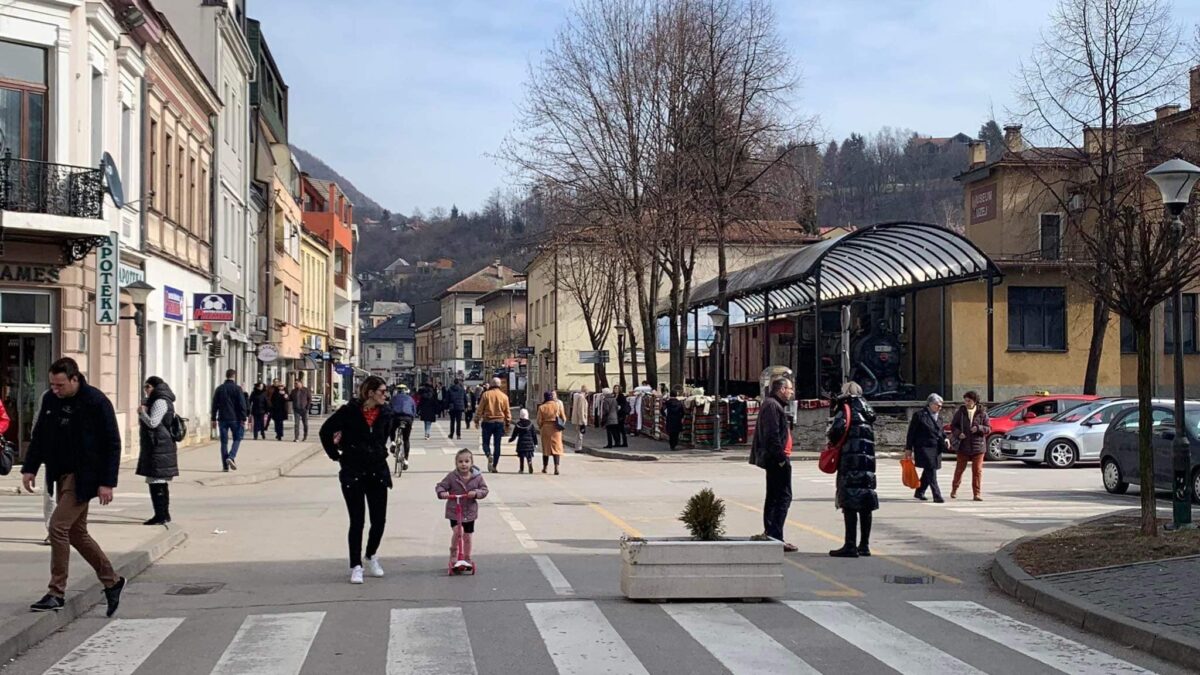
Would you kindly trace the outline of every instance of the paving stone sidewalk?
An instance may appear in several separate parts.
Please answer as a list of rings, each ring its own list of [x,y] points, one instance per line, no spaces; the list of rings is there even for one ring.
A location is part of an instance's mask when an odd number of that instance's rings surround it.
[[[1038,578],[1056,589],[1120,615],[1132,618],[1200,641],[1200,555],[1103,569],[1044,576]]]

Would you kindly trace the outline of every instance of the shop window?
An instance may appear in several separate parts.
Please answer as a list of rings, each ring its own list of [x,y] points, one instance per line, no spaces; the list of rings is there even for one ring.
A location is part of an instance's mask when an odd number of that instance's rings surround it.
[[[1012,351],[1066,351],[1065,289],[1061,287],[1009,287],[1008,292],[1008,349]]]
[[[1182,294],[1182,334],[1183,354],[1197,354],[1196,333],[1196,308],[1197,294],[1191,293]],[[1174,298],[1168,298],[1164,306],[1165,310],[1164,333],[1164,354],[1174,354]]]
[[[0,298],[0,324],[50,324],[50,295],[42,293],[1,293]]]

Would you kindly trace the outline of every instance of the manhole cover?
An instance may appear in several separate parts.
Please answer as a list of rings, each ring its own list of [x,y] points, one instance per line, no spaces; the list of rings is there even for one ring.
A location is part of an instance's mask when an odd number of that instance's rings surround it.
[[[560,501],[558,502],[552,502],[556,505],[571,506],[585,506],[590,505],[599,504],[599,502],[591,501]]]
[[[884,578],[885,583],[904,585],[917,585],[930,584],[934,583],[934,577],[930,576],[914,575],[885,575]]]
[[[166,594],[171,595],[181,595],[188,596],[210,594],[222,588],[226,584],[217,582],[211,583],[189,584],[172,586],[167,590]]]

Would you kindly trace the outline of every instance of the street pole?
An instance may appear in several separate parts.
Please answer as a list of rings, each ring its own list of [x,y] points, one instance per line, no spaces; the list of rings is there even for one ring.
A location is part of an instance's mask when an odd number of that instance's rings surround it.
[[[714,426],[715,442],[715,451],[719,452],[721,449],[722,426],[721,421],[721,401],[719,392],[721,381],[721,368],[723,356],[722,349],[721,350],[724,328],[717,328],[714,337],[714,344],[717,348],[717,357],[714,364],[715,370],[715,385],[714,393],[716,410]]]
[[[1173,519],[1172,530],[1192,529],[1191,509],[1190,452],[1185,421],[1185,391],[1182,332],[1183,315],[1182,287],[1178,280],[1180,262],[1177,255],[1175,260],[1176,280],[1173,297],[1173,322],[1174,418],[1175,426],[1172,447],[1173,473]],[[1183,223],[1179,215],[1175,215],[1173,226],[1178,244],[1182,246],[1184,233]]]

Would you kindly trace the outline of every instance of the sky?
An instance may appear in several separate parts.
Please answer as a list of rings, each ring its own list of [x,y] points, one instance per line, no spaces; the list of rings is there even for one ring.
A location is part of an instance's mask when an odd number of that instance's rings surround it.
[[[537,62],[567,14],[571,0],[248,0],[248,15],[261,21],[265,37],[290,90],[290,141],[318,156],[387,209],[404,214],[455,205],[464,210],[478,209],[494,188],[509,189],[515,185],[508,167],[493,157],[513,130],[529,67]],[[779,32],[789,46],[800,77],[793,107],[798,115],[817,118],[820,140],[840,140],[854,132],[871,134],[886,126],[940,137],[962,132],[973,136],[993,114],[1002,125],[1011,117],[1016,70],[1032,51],[1055,3],[1045,0],[775,0]],[[1200,21],[1200,0],[1176,0],[1174,14],[1189,34]]]

